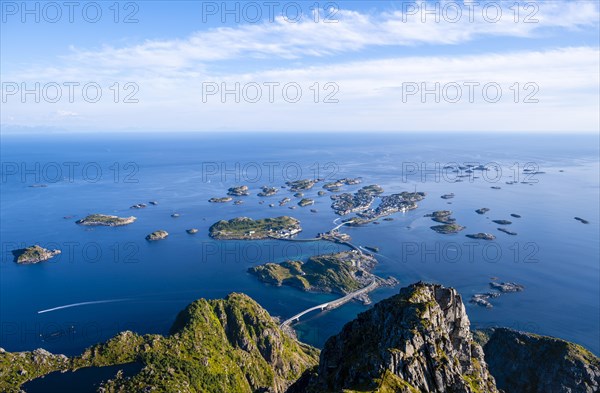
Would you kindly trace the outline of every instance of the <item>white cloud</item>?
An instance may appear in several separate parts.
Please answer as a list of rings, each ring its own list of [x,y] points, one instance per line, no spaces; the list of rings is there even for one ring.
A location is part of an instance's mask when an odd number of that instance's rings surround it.
[[[539,2],[538,23],[515,23],[510,13],[498,23],[490,23],[477,16],[473,23],[422,23],[419,14],[403,21],[402,9],[374,15],[342,10],[339,23],[330,24],[307,22],[292,24],[280,19],[273,23],[214,29],[195,33],[184,39],[145,42],[139,45],[119,48],[107,46],[96,51],[75,49],[48,67],[25,68],[3,77],[3,81],[44,82],[93,81],[102,85],[102,100],[93,104],[83,100],[80,87],[76,91],[74,103],[21,103],[17,96],[3,106],[1,122],[27,126],[62,126],[80,129],[201,130],[413,130],[579,130],[598,131],[599,51],[597,47],[570,47],[537,51],[532,50],[496,52],[490,49],[475,55],[393,57],[365,60],[363,52],[366,48],[439,44],[455,45],[481,37],[500,36],[531,37],[555,30],[565,31],[598,26],[598,4],[593,2]],[[202,101],[202,82],[225,82],[230,83],[296,82],[302,87],[303,98],[295,105],[284,101],[279,90],[275,102],[243,103],[221,103],[215,95],[207,103]],[[493,82],[502,85],[504,100],[493,105],[479,97],[472,103],[420,102],[418,94],[402,101],[403,82],[435,84],[477,82],[483,84]],[[541,101],[536,104],[513,103],[510,87],[519,82],[521,102],[530,91],[523,89],[525,83],[535,83],[539,90],[534,97]],[[334,82],[339,88],[337,105],[321,103],[330,90],[323,89],[326,82]],[[249,57],[269,59],[252,72],[242,69]],[[286,68],[274,68],[274,58],[298,59]],[[359,52],[354,61],[341,61],[333,55],[347,52]],[[319,103],[313,103],[315,82],[319,82]],[[140,103],[122,103],[131,92]],[[314,58],[328,58],[325,65],[311,65]],[[125,82],[134,82],[140,92],[124,88]],[[121,84],[114,90],[114,81]]]
[[[71,117],[75,117],[78,116],[78,113],[70,111],[62,110],[58,110],[56,113],[57,116],[63,118]]]
[[[494,53],[463,56],[433,56],[350,62],[305,68],[278,69],[253,73],[191,76],[184,78],[155,77],[151,75],[137,80],[140,87],[138,104],[114,103],[112,94],[96,104],[76,100],[71,111],[80,115],[69,119],[68,126],[84,129],[116,128],[147,130],[313,130],[386,130],[391,131],[414,130],[462,130],[467,131],[504,130],[554,131],[565,130],[598,131],[598,102],[600,55],[598,48],[579,47],[542,51],[524,51],[500,54]],[[503,90],[502,100],[497,103],[485,102],[478,87],[473,104],[466,99],[467,89],[463,87],[463,99],[454,105],[442,99],[436,104],[430,94],[423,103],[418,94],[402,99],[403,82],[434,84],[477,82],[481,85],[492,82],[500,85]],[[242,86],[252,81],[262,86],[263,98],[257,103],[235,102],[232,95],[225,96],[225,104],[217,94],[202,102],[202,82],[227,82],[230,89],[238,81]],[[44,114],[52,104],[9,104],[2,113],[22,120],[27,125],[65,125],[57,120],[48,119]],[[276,89],[273,104],[267,100],[268,90],[262,83],[276,80],[282,85],[293,81],[302,87],[303,96],[299,103],[288,103],[281,97],[281,86]],[[333,82],[340,88],[335,97],[340,103],[322,103],[327,92],[323,89],[325,82]],[[534,97],[539,103],[523,103],[524,97],[533,91],[523,89],[526,82],[534,83],[539,89]],[[516,81],[520,84],[519,102],[514,103],[514,92],[510,88]],[[315,81],[320,83],[319,103],[313,103]]]
[[[280,16],[273,23],[243,24],[234,28],[226,27],[197,32],[184,39],[170,40],[150,40],[135,46],[121,47],[106,46],[98,50],[91,50],[72,48],[72,52],[64,59],[69,63],[98,67],[118,73],[123,67],[158,72],[169,70],[181,71],[190,68],[203,70],[205,64],[226,60],[245,58],[268,59],[296,59],[310,57],[321,57],[347,52],[356,52],[369,47],[410,46],[428,44],[455,45],[483,37],[497,36],[506,37],[531,37],[542,34],[549,29],[576,29],[593,26],[597,27],[600,16],[598,2],[529,2],[538,8],[522,9],[516,17],[511,2],[503,2],[502,17],[495,23],[493,9],[482,8],[485,2],[473,8],[472,17],[469,8],[463,8],[461,17],[455,24],[449,21],[456,16],[442,12],[439,22],[435,22],[435,16],[426,13],[424,5],[414,14],[407,9],[370,14],[341,9],[337,15],[338,23],[315,23],[311,19],[292,24]],[[456,1],[446,1],[439,4],[456,4]]]

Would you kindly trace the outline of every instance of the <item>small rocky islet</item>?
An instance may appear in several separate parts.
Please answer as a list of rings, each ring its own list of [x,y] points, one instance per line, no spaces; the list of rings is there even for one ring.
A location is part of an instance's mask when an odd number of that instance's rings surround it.
[[[162,230],[157,230],[147,235],[145,239],[149,241],[156,241],[166,239],[169,235],[168,231]]]
[[[291,192],[298,192],[312,189],[316,183],[317,183],[323,180],[324,179],[301,179],[303,180],[290,181],[286,182],[286,184]]]
[[[497,229],[497,230],[512,236],[516,236],[517,234],[518,233],[509,230],[505,228],[500,228],[502,227],[498,228]]]
[[[257,195],[261,197],[267,197],[275,195],[279,190],[278,188],[267,186],[263,186],[262,185],[261,190]]]
[[[335,181],[324,184],[323,187],[325,189],[332,192],[339,192],[344,185],[354,185],[359,184],[363,181],[362,180],[361,178],[345,178],[343,179],[339,179]]]
[[[465,227],[457,224],[455,219],[451,217],[453,211],[445,210],[442,210],[427,214],[426,213],[425,217],[431,217],[433,221],[441,223],[443,225],[437,225],[429,227],[436,232],[442,234],[454,234],[459,232],[465,229]]]
[[[465,229],[465,227],[455,223],[451,224],[446,224],[433,226],[429,227],[436,232],[442,234],[454,234],[459,232]]]
[[[499,283],[495,281],[491,281],[489,285],[491,289],[496,290],[493,292],[476,293],[471,297],[470,302],[486,308],[493,308],[493,304],[488,300],[500,297],[504,293],[509,293],[520,292],[524,290],[524,286],[513,282],[503,282]]]
[[[473,234],[469,234],[465,235],[467,237],[472,239],[485,240],[491,241],[496,239],[496,238],[493,234],[480,232],[480,233]]]
[[[51,250],[40,246],[36,244],[22,249],[18,249],[11,251],[14,257],[14,261],[19,264],[34,264],[46,261],[56,256],[57,255],[61,254],[61,250],[57,249]]]
[[[375,252],[373,253],[378,253],[380,251],[379,248],[380,247],[372,246],[364,246],[364,250],[365,249],[368,251]]]
[[[308,198],[303,198],[298,202],[298,206],[303,207],[312,205],[316,202],[312,199]]]
[[[120,217],[112,215],[96,214],[91,214],[82,219],[76,221],[76,224],[80,225],[93,226],[122,226],[132,224],[137,218],[133,216],[127,217]]]
[[[209,199],[210,204],[211,203],[226,203],[231,201],[234,199],[231,197],[213,197]]]
[[[427,214],[423,217],[429,217],[433,219],[431,220],[441,223],[453,223],[457,220],[451,217],[452,213],[452,211],[448,210],[441,210],[439,211],[434,211],[433,213]]]
[[[248,186],[242,185],[244,186],[237,186],[229,188],[227,192],[227,195],[234,196],[248,196],[249,194],[249,190]]]

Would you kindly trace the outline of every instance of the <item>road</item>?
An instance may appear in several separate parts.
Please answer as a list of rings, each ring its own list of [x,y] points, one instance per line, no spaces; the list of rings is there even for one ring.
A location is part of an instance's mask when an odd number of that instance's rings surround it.
[[[313,311],[318,310],[330,310],[338,307],[342,305],[356,297],[360,295],[371,291],[375,289],[380,284],[375,280],[368,285],[358,290],[338,299],[312,307],[301,312],[284,321],[280,326],[283,327],[289,325],[295,321],[297,321],[304,315]]]

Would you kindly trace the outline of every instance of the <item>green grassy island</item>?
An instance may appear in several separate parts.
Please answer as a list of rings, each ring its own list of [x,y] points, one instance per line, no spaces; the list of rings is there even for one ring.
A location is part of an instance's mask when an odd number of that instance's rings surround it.
[[[345,251],[340,253],[312,256],[306,262],[296,261],[287,261],[280,263],[268,263],[252,267],[248,271],[263,282],[278,286],[285,285],[295,287],[305,291],[335,293],[345,295],[363,287],[372,280],[364,270],[370,270],[377,262],[372,256],[354,251]]]
[[[209,234],[212,238],[226,240],[253,240],[271,238],[287,238],[295,235],[301,231],[300,221],[292,217],[286,216],[281,217],[260,219],[256,220],[246,217],[239,217],[229,220],[222,220],[212,225],[209,229]]]

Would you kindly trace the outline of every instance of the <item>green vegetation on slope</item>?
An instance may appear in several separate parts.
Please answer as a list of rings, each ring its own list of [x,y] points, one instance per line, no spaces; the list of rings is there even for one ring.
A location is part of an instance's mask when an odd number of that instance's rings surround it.
[[[246,217],[240,217],[232,219],[228,221],[224,220],[219,221],[211,226],[209,230],[210,236],[217,239],[263,239],[269,237],[288,237],[301,231],[300,223],[297,219],[287,216],[254,220]]]
[[[274,319],[252,299],[243,294],[231,294],[225,299],[195,301],[178,315],[173,325],[169,336],[153,335],[141,336],[131,332],[124,332],[106,342],[87,349],[81,356],[70,359],[59,355],[28,353],[0,353],[0,392],[19,392],[18,386],[26,381],[53,371],[92,366],[101,366],[121,364],[139,361],[145,366],[138,374],[130,378],[118,377],[104,385],[105,392],[132,392],[143,391],[182,392],[236,392],[283,391],[308,368],[318,364],[318,350],[299,342],[283,333]]]
[[[298,261],[286,261],[280,264],[268,263],[252,267],[248,271],[264,282],[278,286],[283,285],[292,286],[307,291],[333,292],[340,294],[346,294],[357,290],[363,286],[357,279],[356,275],[359,270],[356,266],[363,259],[368,257],[349,251],[332,254],[322,255],[310,257],[305,263]]]

